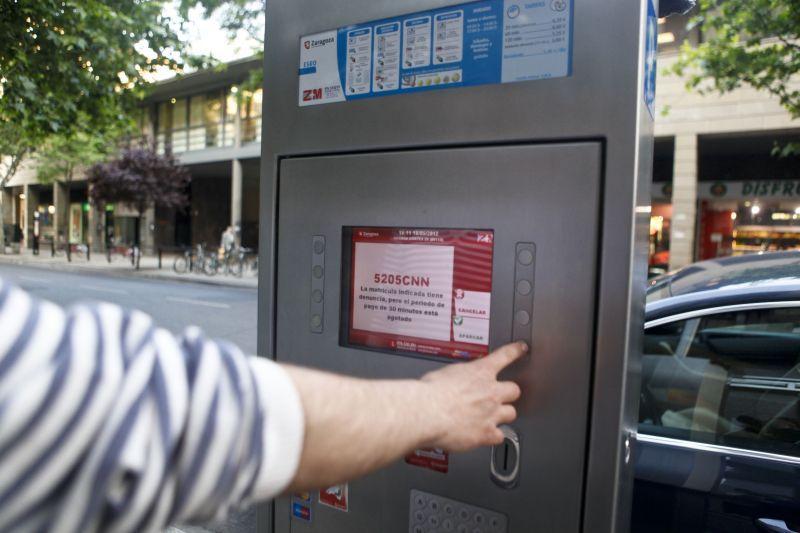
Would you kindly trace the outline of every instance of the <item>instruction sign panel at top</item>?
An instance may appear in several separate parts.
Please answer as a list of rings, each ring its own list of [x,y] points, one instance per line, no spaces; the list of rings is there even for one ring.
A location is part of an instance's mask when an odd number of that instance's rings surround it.
[[[571,72],[573,0],[538,0],[527,2],[512,0],[483,0],[350,26],[306,36],[300,38],[299,105],[305,106],[444,88],[536,80],[569,76]]]

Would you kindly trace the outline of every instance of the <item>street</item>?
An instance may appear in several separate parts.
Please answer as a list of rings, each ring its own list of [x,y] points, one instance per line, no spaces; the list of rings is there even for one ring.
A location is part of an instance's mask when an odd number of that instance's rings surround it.
[[[256,354],[257,289],[227,287],[188,282],[179,282],[121,277],[90,273],[68,273],[39,268],[5,265],[0,265],[0,276],[26,290],[36,297],[54,302],[64,307],[83,301],[108,301],[129,308],[142,310],[152,316],[157,324],[179,334],[186,326],[195,325],[201,327],[208,336],[233,341],[247,353]]]

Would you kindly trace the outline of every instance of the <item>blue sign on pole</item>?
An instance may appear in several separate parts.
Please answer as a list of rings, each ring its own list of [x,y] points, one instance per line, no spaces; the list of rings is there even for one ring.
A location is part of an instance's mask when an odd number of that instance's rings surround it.
[[[643,93],[645,102],[652,119],[655,117],[655,104],[656,88],[657,66],[657,48],[658,26],[658,20],[653,0],[648,0],[645,55],[645,64]]]

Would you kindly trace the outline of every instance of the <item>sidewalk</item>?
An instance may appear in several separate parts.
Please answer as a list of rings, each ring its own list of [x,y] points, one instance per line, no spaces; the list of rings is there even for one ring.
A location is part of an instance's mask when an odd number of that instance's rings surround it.
[[[68,262],[64,254],[51,258],[50,249],[45,249],[38,255],[33,255],[30,250],[24,250],[19,254],[0,254],[0,265],[7,264],[79,273],[84,272],[134,278],[143,278],[200,283],[223,286],[250,288],[258,288],[257,274],[246,274],[241,278],[219,273],[213,277],[200,273],[176,274],[172,268],[175,255],[162,255],[162,268],[158,269],[158,256],[142,256],[140,262],[140,269],[135,271],[130,262],[117,257],[109,263],[105,255],[100,253],[92,253],[90,262],[86,260],[85,256],[73,256],[72,262]]]

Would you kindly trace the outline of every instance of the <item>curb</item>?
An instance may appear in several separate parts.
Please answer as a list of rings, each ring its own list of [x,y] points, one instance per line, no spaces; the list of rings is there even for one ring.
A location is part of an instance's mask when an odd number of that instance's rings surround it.
[[[141,270],[137,271],[133,270],[127,271],[120,269],[113,269],[86,265],[82,266],[74,264],[42,263],[15,258],[13,256],[0,254],[0,265],[6,264],[60,272],[77,273],[89,273],[127,279],[136,278],[150,279],[162,281],[174,281],[184,283],[190,283],[246,289],[258,289],[258,283],[257,277],[252,282],[227,280],[223,278],[178,276],[164,275],[155,271]]]

